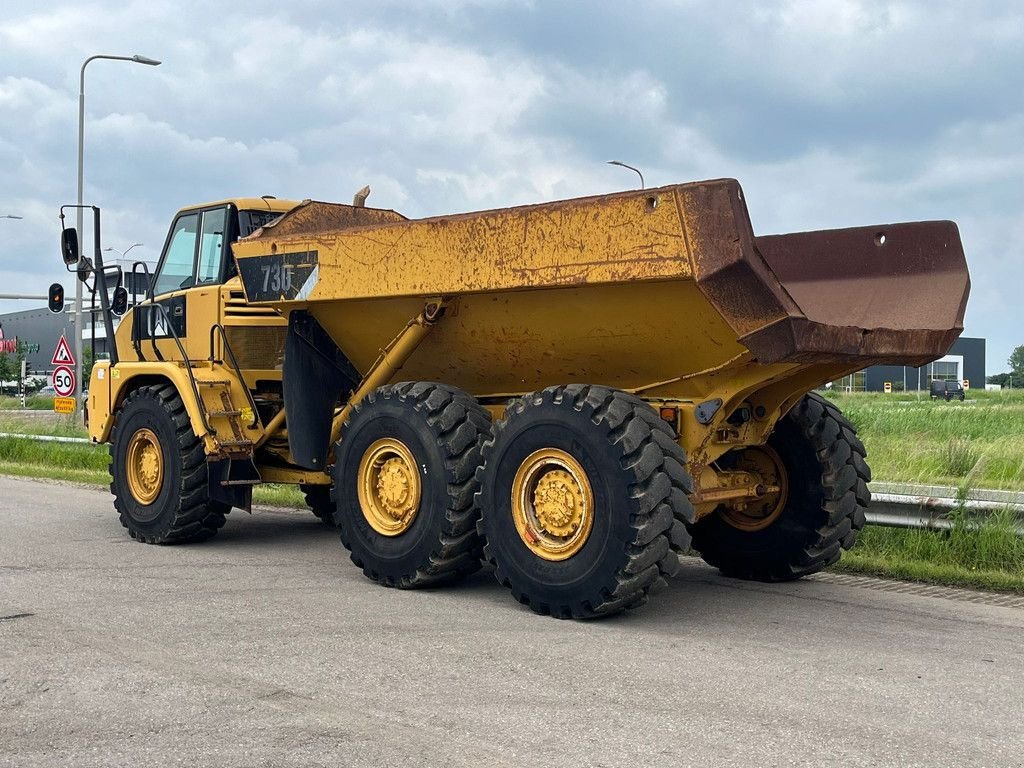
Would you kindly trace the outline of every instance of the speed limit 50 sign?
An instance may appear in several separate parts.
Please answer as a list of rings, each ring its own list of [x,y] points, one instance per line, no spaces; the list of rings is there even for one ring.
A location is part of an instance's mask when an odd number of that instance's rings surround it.
[[[51,378],[51,382],[56,395],[62,397],[69,397],[74,393],[76,380],[74,370],[66,366],[59,366],[53,372]]]

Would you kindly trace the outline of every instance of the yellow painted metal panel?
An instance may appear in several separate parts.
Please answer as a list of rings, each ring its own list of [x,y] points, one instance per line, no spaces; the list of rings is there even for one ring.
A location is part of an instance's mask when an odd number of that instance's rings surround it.
[[[238,241],[233,247],[238,260],[273,254],[316,252],[320,272],[316,285],[305,298],[312,302],[381,297],[419,296],[660,279],[686,279],[692,276],[689,254],[680,213],[671,188],[557,203],[345,229],[316,236],[278,237],[273,228],[266,228],[261,236]],[[256,298],[249,289],[249,300]]]
[[[595,382],[623,388],[639,387],[713,366],[744,351],[726,323],[718,315],[705,316],[698,325],[691,318],[707,310],[706,302],[693,282],[681,280],[526,291],[464,295],[453,302],[393,380],[435,380],[457,386],[479,395],[533,391],[553,383]],[[310,311],[359,370],[366,371],[380,351],[423,306],[419,299],[393,299],[310,304]]]

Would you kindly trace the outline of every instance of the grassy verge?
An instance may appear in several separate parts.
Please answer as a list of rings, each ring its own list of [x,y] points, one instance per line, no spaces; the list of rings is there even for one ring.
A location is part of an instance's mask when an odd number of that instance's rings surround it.
[[[969,402],[946,402],[904,394],[861,393],[828,395],[855,425],[867,448],[869,461],[875,477],[884,481],[961,486],[969,476],[971,487],[1024,491],[1024,390],[989,392],[969,390]]]
[[[87,437],[87,432],[80,419],[73,416],[52,413],[35,415],[21,411],[6,411],[0,410],[0,432],[20,434],[30,434],[72,437]]]
[[[26,410],[53,410],[53,396],[35,395],[31,395],[26,398]],[[20,397],[0,396],[0,410],[10,410],[21,409]]]
[[[1017,535],[1014,529],[1015,517],[1011,514],[1002,512],[991,515],[980,527],[973,528],[958,520],[951,531],[936,531],[868,526],[860,533],[857,543],[833,569],[838,571],[868,574],[913,581],[1024,593],[1024,538]]]
[[[106,445],[52,443],[14,438],[0,438],[0,474],[32,478],[41,478],[76,482],[105,487],[111,482],[108,470],[109,456]],[[306,504],[302,494],[296,486],[271,484],[265,484],[254,489],[254,503],[273,506],[305,508]]]

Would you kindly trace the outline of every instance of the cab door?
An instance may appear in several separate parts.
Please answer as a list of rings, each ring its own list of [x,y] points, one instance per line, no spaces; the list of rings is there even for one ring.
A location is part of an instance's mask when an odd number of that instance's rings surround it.
[[[189,360],[204,359],[210,355],[210,331],[213,324],[220,322],[220,306],[219,287],[226,273],[229,248],[237,218],[233,205],[222,205],[180,213],[172,225],[153,282],[152,301],[139,306],[134,313],[133,325],[141,358],[151,360],[157,357],[154,346],[164,360],[181,360],[181,355],[174,337],[179,340]]]

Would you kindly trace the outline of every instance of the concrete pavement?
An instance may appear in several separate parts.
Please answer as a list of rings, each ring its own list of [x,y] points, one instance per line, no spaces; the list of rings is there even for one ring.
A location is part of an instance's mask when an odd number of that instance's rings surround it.
[[[1024,765],[1024,600],[828,575],[781,586],[728,581],[703,564],[687,559],[679,576],[644,609],[605,621],[565,622],[536,616],[520,606],[484,571],[456,587],[414,592],[383,589],[362,578],[333,533],[305,512],[233,512],[218,537],[201,545],[156,548],[131,542],[119,524],[107,492],[0,477],[0,765],[405,766],[768,766]]]

